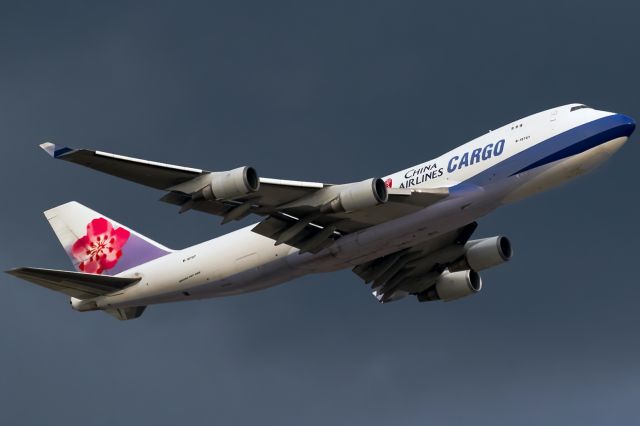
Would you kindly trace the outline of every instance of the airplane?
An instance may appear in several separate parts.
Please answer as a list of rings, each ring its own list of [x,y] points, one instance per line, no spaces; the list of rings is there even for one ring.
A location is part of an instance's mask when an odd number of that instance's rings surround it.
[[[262,221],[216,238],[181,250],[172,250],[105,216],[73,201],[43,212],[75,267],[75,271],[20,267],[5,272],[69,296],[72,308],[78,311],[104,311],[123,321],[139,317],[148,305],[234,295],[261,290],[309,274],[350,268],[362,279],[379,302],[386,303],[414,295],[418,301],[451,301],[475,294],[483,288],[479,272],[510,260],[513,254],[511,241],[503,235],[471,240],[479,219],[501,206],[534,195],[594,169],[623,146],[635,129],[635,121],[626,115],[602,111],[578,103],[561,106],[522,118],[489,132],[434,159],[385,176],[344,184],[330,184],[260,177],[253,167],[245,166],[226,171],[210,171],[138,159],[104,152],[56,146],[49,142],[40,145],[50,156],[164,191],[161,201],[179,206],[179,213],[194,210],[222,217],[222,224],[256,214]]]

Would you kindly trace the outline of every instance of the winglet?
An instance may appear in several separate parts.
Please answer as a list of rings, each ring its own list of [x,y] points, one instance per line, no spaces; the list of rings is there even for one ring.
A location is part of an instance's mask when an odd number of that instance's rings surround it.
[[[56,156],[55,155],[55,144],[54,144],[50,142],[45,142],[39,145],[39,146],[52,157]]]
[[[57,158],[64,154],[68,152],[73,151],[73,149],[68,147],[61,147],[57,148],[55,144],[50,142],[45,142],[39,145],[39,146],[53,158]]]

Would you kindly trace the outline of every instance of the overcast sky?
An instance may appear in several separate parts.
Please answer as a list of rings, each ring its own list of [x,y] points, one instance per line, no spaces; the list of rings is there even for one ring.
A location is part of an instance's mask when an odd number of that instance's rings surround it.
[[[244,1],[228,2],[5,2],[0,5],[0,175],[5,194],[0,227],[1,269],[19,266],[72,267],[40,212],[74,199],[171,247],[180,248],[227,233],[241,224],[219,226],[219,219],[195,212],[178,215],[176,207],[158,202],[161,193],[47,157],[36,146],[45,140],[214,170],[253,164],[263,176],[339,183],[383,175],[432,158],[506,122],[558,105],[579,102],[640,118],[638,73],[640,68],[637,1],[550,1],[522,2],[328,1],[316,2]],[[500,210],[481,220],[476,236],[508,235],[515,245],[514,261],[484,273],[485,289],[478,295],[452,303],[420,303],[409,299],[381,306],[350,271],[306,277],[262,292],[229,298],[151,306],[140,319],[123,323],[103,313],[72,312],[65,296],[4,275],[0,303],[0,425],[84,424],[383,425],[575,425],[634,424],[640,422],[638,232],[638,136],[630,142],[602,168],[563,187]]]

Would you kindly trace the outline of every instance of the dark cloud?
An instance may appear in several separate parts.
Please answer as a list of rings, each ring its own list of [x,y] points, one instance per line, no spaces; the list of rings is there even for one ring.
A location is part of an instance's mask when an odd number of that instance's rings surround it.
[[[44,140],[212,169],[252,163],[264,176],[342,182],[384,174],[431,158],[510,120],[557,105],[578,101],[639,117],[637,1],[498,2],[302,2],[116,2],[25,2],[3,5],[0,15],[0,135],[3,151],[0,173],[5,193],[0,235],[3,270],[20,264],[66,269],[68,262],[40,212],[74,198],[172,247],[183,247],[227,232],[215,218],[195,213],[178,216],[174,208],[155,201],[160,193],[66,164],[50,161],[36,146]],[[515,242],[516,257],[511,263],[483,274],[486,286],[481,295],[454,303],[417,304],[412,299],[379,307],[359,280],[348,271],[307,277],[263,292],[231,298],[150,307],[141,319],[123,323],[101,313],[73,313],[65,297],[5,276],[0,301],[1,424],[163,424],[216,422],[223,424],[491,424],[632,424],[639,421],[640,373],[637,361],[638,289],[635,262],[637,232],[636,141],[632,141],[600,170],[558,189],[496,212],[480,221],[479,235],[508,234]]]

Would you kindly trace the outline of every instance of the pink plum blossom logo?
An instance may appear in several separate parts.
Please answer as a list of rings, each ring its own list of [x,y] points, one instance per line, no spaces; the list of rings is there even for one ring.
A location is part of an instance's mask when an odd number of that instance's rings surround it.
[[[80,262],[78,266],[79,270],[88,273],[101,274],[106,270],[113,268],[118,262],[122,254],[121,250],[128,240],[130,235],[129,231],[121,227],[114,229],[111,223],[103,218],[98,218],[92,220],[87,226],[87,234],[76,241],[73,245],[71,251],[74,258]]]

